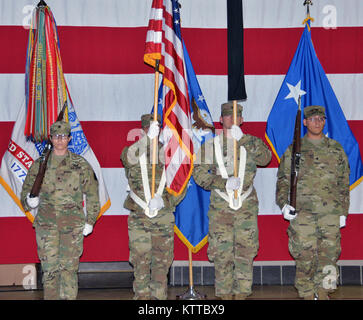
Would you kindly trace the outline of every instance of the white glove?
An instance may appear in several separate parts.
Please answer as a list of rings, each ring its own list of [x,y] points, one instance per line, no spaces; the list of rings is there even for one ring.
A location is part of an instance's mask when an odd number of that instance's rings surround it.
[[[341,217],[340,215],[340,228],[347,226],[346,225],[346,216],[342,215]]]
[[[232,138],[233,138],[238,141],[243,137],[243,133],[240,127],[236,125],[232,125],[231,130],[231,134]]]
[[[150,139],[152,139],[159,135],[160,130],[158,121],[151,121],[148,132],[147,134]]]
[[[229,190],[236,190],[240,188],[241,182],[239,177],[229,177],[227,180],[226,185],[226,189]]]
[[[285,219],[291,221],[289,220],[293,220],[298,215],[296,215],[295,208],[287,204],[285,204],[282,210],[282,213]],[[293,214],[294,212],[295,212],[295,214]]]
[[[33,209],[37,207],[38,207],[39,203],[40,202],[39,197],[30,197],[30,193],[28,193],[26,197],[26,201],[29,207]]]
[[[86,223],[83,230],[83,234],[84,236],[88,236],[91,232],[92,234],[93,228],[93,226],[87,223]]]
[[[155,198],[150,199],[149,204],[148,206],[151,211],[159,210],[163,208],[164,206],[164,202],[162,198],[159,194],[155,194],[154,197]]]

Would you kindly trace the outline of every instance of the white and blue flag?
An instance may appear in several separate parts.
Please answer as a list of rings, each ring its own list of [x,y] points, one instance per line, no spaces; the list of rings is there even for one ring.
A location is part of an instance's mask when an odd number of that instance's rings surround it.
[[[301,136],[305,136],[306,130],[302,123],[303,119],[303,109],[308,106],[313,105],[319,105],[325,107],[327,117],[325,126],[323,131],[325,135],[339,142],[342,146],[348,158],[350,167],[350,188],[352,189],[362,181],[363,177],[363,169],[359,146],[351,130],[329,81],[319,61],[313,46],[311,35],[309,22],[307,22],[291,64],[282,84],[268,118],[266,130],[266,138],[278,160],[279,160],[293,140],[294,129],[296,113],[298,108],[298,98],[301,97],[301,109],[302,113],[301,122]]]
[[[175,216],[175,232],[183,243],[194,253],[198,252],[207,242],[208,228],[208,214],[210,198],[210,191],[205,190],[197,185],[192,175],[187,184],[187,192],[181,203],[176,207]],[[201,90],[188,53],[183,40],[184,60],[187,76],[188,92],[189,94],[192,122],[194,152],[195,154],[203,143],[214,136],[214,124],[206,102]],[[158,100],[158,113],[163,120],[163,86],[162,81],[158,91],[159,102]],[[150,113],[153,113],[153,107]]]

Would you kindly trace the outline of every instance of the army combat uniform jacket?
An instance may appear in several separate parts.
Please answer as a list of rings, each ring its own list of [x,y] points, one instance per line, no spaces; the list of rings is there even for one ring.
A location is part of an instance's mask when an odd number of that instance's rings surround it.
[[[149,185],[149,190],[151,190],[152,174],[152,167],[151,160],[152,154],[150,154],[150,144],[152,144],[152,140],[150,140],[146,134],[142,138],[130,146],[124,148],[121,157],[122,162],[125,168],[125,173],[129,183],[130,191],[136,194],[137,197],[147,204],[145,197],[141,171],[140,158],[143,155],[146,162],[146,167]],[[158,212],[157,216],[159,218],[168,214],[172,216],[178,203],[184,198],[186,189],[184,191],[180,196],[172,196],[164,187],[161,194],[164,202],[164,207]],[[158,142],[157,158],[155,180],[155,193],[158,190],[165,165],[164,164],[164,150],[162,144]],[[133,212],[143,213],[144,209],[133,199],[129,193],[124,203],[125,208]]]
[[[207,190],[211,190],[211,207],[216,209],[228,206],[227,202],[216,192],[216,188],[224,192],[227,179],[222,177],[217,161],[215,151],[215,146],[212,139],[204,144],[200,149],[197,155],[194,167],[193,176],[197,184]],[[247,197],[246,202],[253,197],[257,200],[256,192],[253,187],[253,181],[256,174],[257,166],[265,166],[271,161],[271,152],[261,139],[251,135],[246,134],[238,141],[237,146],[238,165],[239,167],[240,147],[243,146],[246,150],[246,165],[244,175],[242,193],[248,192],[249,188],[253,188],[250,197]],[[223,133],[215,138],[219,140],[220,145],[222,149],[223,162],[229,177],[233,176],[234,167],[233,139],[225,137]]]
[[[297,187],[297,211],[302,210],[306,210],[314,213],[343,215],[347,216],[349,208],[349,163],[346,155],[341,145],[336,141],[324,136],[319,144],[315,145],[305,136],[301,140],[301,156]],[[282,158],[280,164],[278,171],[278,177],[276,195],[277,203],[281,209],[288,202],[290,185],[291,151],[293,146],[289,146]]]
[[[63,160],[55,167],[52,162],[54,155],[52,153],[48,161],[47,168],[39,195],[40,201],[38,211],[33,224],[46,225],[56,225],[60,227],[64,225],[82,226],[86,223],[94,225],[100,211],[100,207],[98,191],[98,182],[92,168],[88,162],[81,156],[68,151]],[[23,185],[21,196],[21,201],[25,210],[30,210],[26,202],[26,195],[30,192],[38,172],[40,159],[36,159],[29,170]],[[86,217],[83,208],[83,195],[85,195],[85,202],[87,213]]]

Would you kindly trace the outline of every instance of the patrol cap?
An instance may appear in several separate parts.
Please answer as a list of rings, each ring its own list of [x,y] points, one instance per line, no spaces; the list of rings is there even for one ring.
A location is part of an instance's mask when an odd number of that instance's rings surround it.
[[[324,117],[326,116],[325,112],[325,108],[323,106],[313,105],[314,106],[309,106],[304,108],[304,118],[306,118],[306,119],[315,115],[324,116]]]
[[[154,115],[152,114],[145,114],[141,116],[141,124],[142,128],[150,126],[150,122],[153,121],[154,117]],[[158,122],[161,123],[161,117],[158,113],[157,118]]]
[[[226,102],[228,103],[223,103],[221,106],[221,116],[224,116],[233,115],[233,102]],[[237,116],[241,116],[242,118],[242,113],[243,109],[242,105],[238,104],[237,105]]]
[[[69,135],[71,131],[71,128],[69,123],[64,121],[57,121],[51,125],[50,130],[50,135],[62,134]]]

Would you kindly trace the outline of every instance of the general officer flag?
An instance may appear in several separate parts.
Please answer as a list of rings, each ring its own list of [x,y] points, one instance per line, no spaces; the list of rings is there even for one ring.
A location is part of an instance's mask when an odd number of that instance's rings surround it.
[[[175,213],[175,232],[184,244],[194,253],[198,252],[207,242],[208,228],[208,213],[210,198],[210,191],[205,190],[197,185],[192,175],[187,186],[187,192],[185,197],[180,204],[176,207]],[[192,117],[192,124],[194,152],[196,153],[202,144],[207,140],[213,136],[214,128],[213,122],[208,107],[201,90],[188,53],[184,42],[183,41],[184,58],[186,70],[188,88]]]
[[[183,243],[195,253],[199,251],[207,242],[208,226],[208,211],[209,207],[210,191],[205,190],[197,185],[192,175],[187,185],[187,191],[185,197],[177,207],[174,213],[175,217],[175,232]],[[193,67],[184,42],[183,40],[183,45],[184,59],[187,77],[187,83],[190,102],[190,111],[193,119],[192,126],[193,136],[192,138],[195,154],[203,143],[214,135],[214,127],[212,118],[208,107],[201,90]],[[163,114],[162,105],[162,99],[159,98],[158,112],[162,119]],[[159,97],[163,95],[163,83],[162,81],[158,91]],[[151,113],[154,113],[152,107]]]
[[[301,97],[301,110],[310,105],[319,105],[325,107],[327,117],[325,126],[323,131],[325,135],[339,142],[342,146],[348,157],[350,168],[350,185],[352,189],[360,183],[363,178],[363,167],[358,144],[347,122],[343,112],[326,75],[319,61],[313,46],[311,35],[309,20],[306,25],[295,54],[278,94],[268,118],[266,130],[266,138],[278,160],[292,142],[293,138],[295,119],[298,106],[298,98]],[[305,135],[307,129],[302,125],[301,136]],[[302,113],[301,122],[303,121],[303,112]]]

